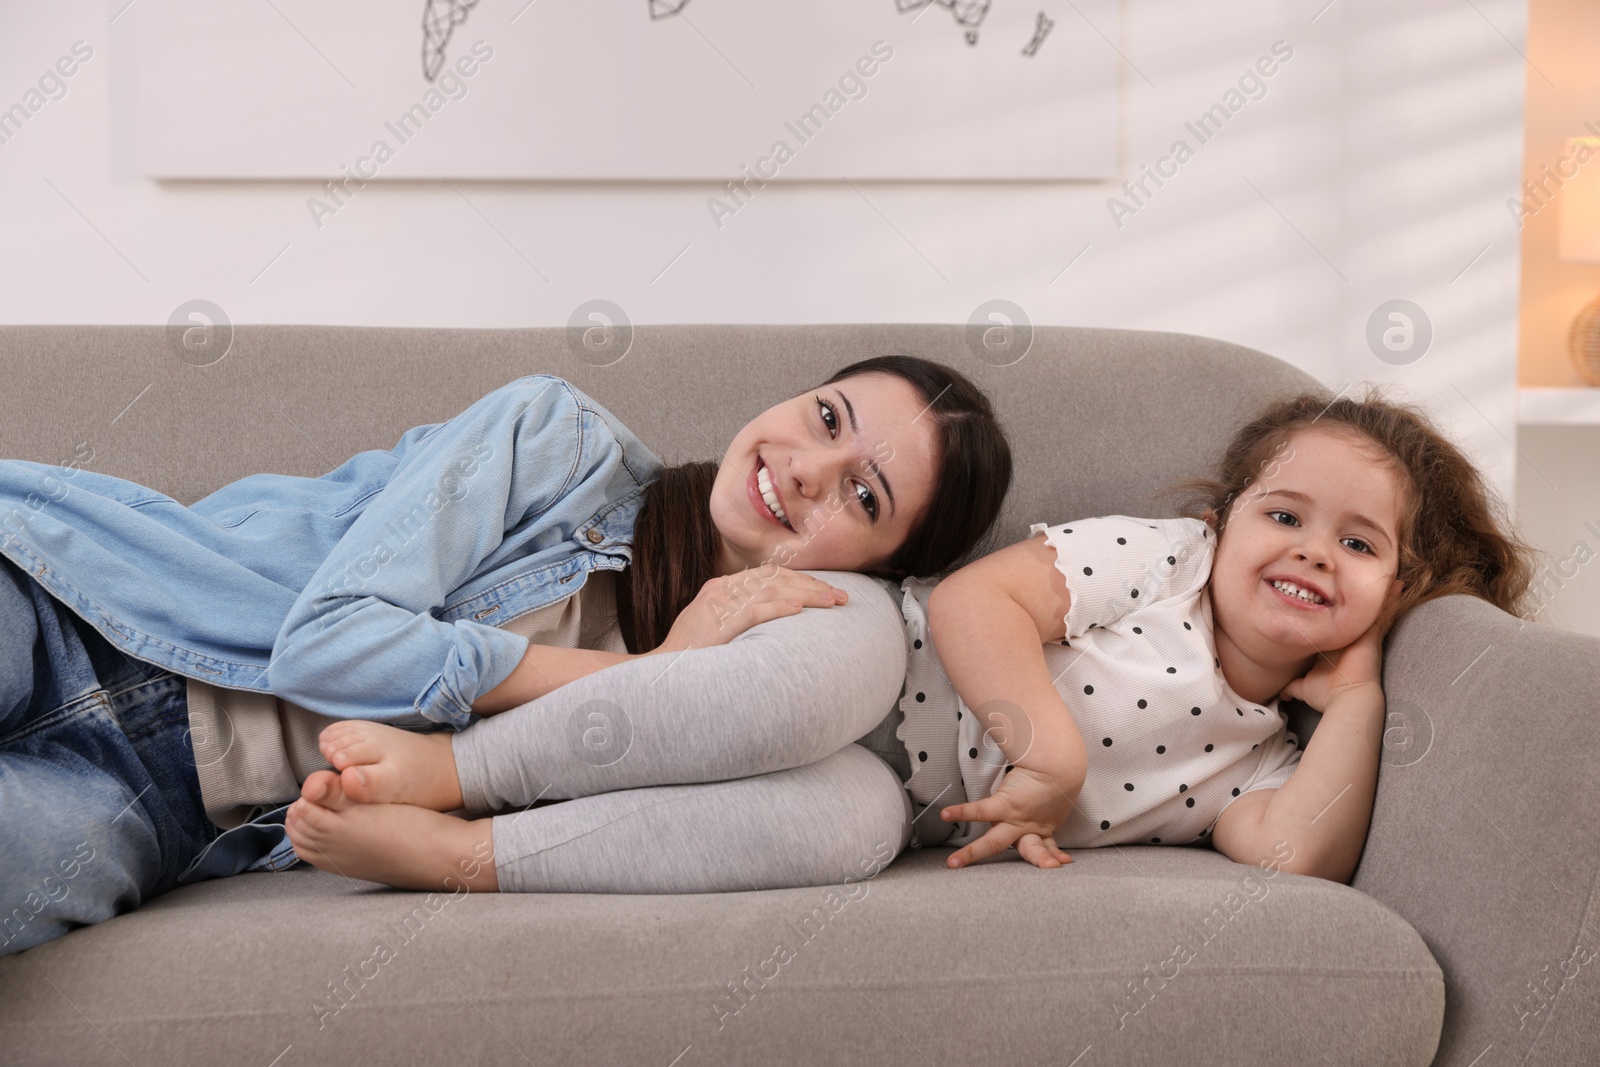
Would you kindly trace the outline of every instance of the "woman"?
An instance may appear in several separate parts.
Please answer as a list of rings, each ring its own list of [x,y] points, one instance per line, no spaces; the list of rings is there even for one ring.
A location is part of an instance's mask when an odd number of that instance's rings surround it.
[[[524,703],[610,662],[687,646],[716,621],[739,628],[834,601],[832,591],[797,568],[904,574],[940,571],[974,548],[997,514],[1010,480],[1010,450],[985,398],[959,373],[914,357],[884,356],[849,365],[817,388],[765,411],[737,434],[722,462],[667,469],[624,425],[567,382],[530,375],[495,390],[449,421],[409,429],[391,450],[364,451],[319,479],[253,474],[188,507],[128,480],[21,461],[0,461],[0,825],[6,861],[0,868],[0,951],[16,951],[127,910],[182,883],[297,862],[282,825],[322,726],[335,719],[364,718],[409,727],[455,726]],[[779,564],[720,600],[707,592],[712,579],[766,563]]]

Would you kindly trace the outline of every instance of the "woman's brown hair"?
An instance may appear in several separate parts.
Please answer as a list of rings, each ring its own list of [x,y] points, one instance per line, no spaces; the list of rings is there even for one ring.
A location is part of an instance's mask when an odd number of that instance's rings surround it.
[[[950,367],[918,357],[897,354],[872,357],[839,369],[822,386],[867,373],[887,373],[909,382],[921,396],[936,427],[938,470],[932,499],[897,550],[881,568],[869,572],[886,578],[936,574],[983,550],[981,543],[997,518],[1013,475],[1010,445],[987,397],[970,379]],[[695,462],[667,468],[649,486],[633,529],[632,564],[617,576],[617,616],[626,647],[635,654],[661,645],[678,616],[715,574],[719,536],[710,516],[710,497],[718,466],[711,462]]]
[[[1238,431],[1225,452],[1214,477],[1186,479],[1159,495],[1186,494],[1179,514],[1207,521],[1221,537],[1232,503],[1273,461],[1296,433],[1312,428],[1346,432],[1373,445],[1386,456],[1401,485],[1398,573],[1405,584],[1390,613],[1395,619],[1428,600],[1454,594],[1474,595],[1517,617],[1527,617],[1529,588],[1535,571],[1535,550],[1512,532],[1510,523],[1502,520],[1504,509],[1467,457],[1435,428],[1427,415],[1415,406],[1389,400],[1380,385],[1369,383],[1366,397],[1359,399],[1309,391],[1271,405]]]

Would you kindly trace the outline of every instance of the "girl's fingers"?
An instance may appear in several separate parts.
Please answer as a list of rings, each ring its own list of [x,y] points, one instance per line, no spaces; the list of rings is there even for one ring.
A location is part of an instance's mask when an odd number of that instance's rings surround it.
[[[1044,840],[1038,834],[1024,834],[1017,844],[1018,852],[1032,865],[1043,868],[1054,868],[1070,861],[1051,841]]]
[[[993,797],[950,806],[941,810],[940,817],[947,821],[997,822],[1003,813],[995,810],[990,803]]]
[[[1018,835],[1001,824],[995,824],[984,836],[958,850],[951,858],[948,864],[951,868],[956,868],[984,860],[1009,848]]]

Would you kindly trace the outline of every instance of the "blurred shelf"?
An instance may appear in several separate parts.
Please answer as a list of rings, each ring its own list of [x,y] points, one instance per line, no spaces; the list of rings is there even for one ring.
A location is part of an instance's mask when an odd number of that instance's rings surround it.
[[[1519,392],[1519,425],[1537,425],[1600,426],[1600,387],[1520,387]]]

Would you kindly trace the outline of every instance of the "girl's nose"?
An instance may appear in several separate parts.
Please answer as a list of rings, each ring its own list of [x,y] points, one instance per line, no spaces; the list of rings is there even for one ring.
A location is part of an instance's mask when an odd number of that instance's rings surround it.
[[[1299,555],[1315,566],[1325,569],[1332,555],[1320,539],[1308,539],[1299,546]]]

